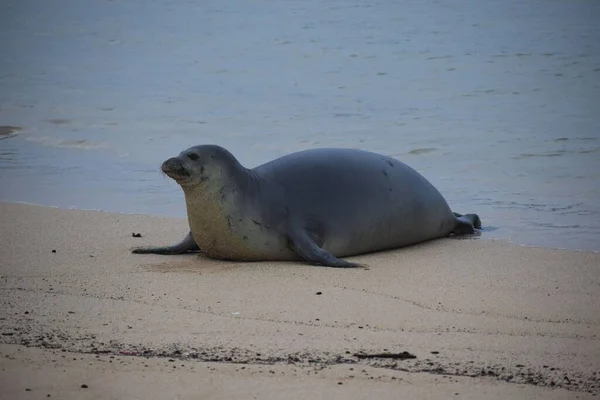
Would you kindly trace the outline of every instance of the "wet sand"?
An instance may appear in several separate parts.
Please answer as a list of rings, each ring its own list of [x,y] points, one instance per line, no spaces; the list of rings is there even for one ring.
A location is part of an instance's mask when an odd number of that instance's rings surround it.
[[[325,268],[297,263],[239,263],[212,261],[196,255],[177,256],[135,255],[128,253],[133,246],[176,242],[187,233],[186,220],[88,211],[65,210],[21,204],[0,203],[0,278],[0,385],[2,398],[103,398],[249,398],[399,398],[592,398],[600,392],[600,313],[600,253],[519,247],[502,241],[444,239],[399,250],[351,258],[370,265],[370,271]],[[404,352],[416,356],[408,359],[356,356]]]

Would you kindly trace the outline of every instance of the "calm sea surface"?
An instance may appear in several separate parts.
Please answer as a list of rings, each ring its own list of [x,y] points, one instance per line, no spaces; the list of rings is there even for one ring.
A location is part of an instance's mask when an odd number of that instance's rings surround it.
[[[160,162],[195,144],[214,143],[227,147],[249,168],[290,152],[313,147],[351,147],[379,152],[399,158],[421,172],[444,194],[454,211],[479,213],[484,224],[483,238],[503,238],[519,244],[600,251],[600,2],[591,0],[507,0],[407,1],[309,0],[296,1],[224,0],[89,0],[85,1],[7,0],[0,2],[0,140],[0,199],[56,206],[185,217],[185,208],[180,187],[159,172]]]

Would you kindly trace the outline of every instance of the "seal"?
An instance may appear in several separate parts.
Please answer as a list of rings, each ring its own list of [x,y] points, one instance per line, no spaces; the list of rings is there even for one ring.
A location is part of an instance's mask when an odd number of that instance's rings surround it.
[[[163,247],[145,247],[133,249],[132,253],[180,254],[199,250],[211,258],[226,260],[249,261],[279,260],[283,261],[304,260],[312,264],[333,267],[365,267],[341,258],[401,247],[443,237],[473,233],[482,226],[477,214],[454,214],[440,192],[418,172],[396,159],[376,153],[356,149],[326,148],[307,150],[289,154],[251,169],[246,168],[225,148],[215,145],[199,145],[183,151],[178,156],[164,161],[161,170],[177,182],[184,191],[190,232],[179,244]]]

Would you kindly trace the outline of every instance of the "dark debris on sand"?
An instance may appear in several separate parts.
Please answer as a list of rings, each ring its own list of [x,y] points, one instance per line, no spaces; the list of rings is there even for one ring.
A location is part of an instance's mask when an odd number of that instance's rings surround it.
[[[176,344],[165,345],[157,348],[127,344],[112,340],[108,343],[98,342],[95,335],[72,336],[56,330],[35,329],[27,324],[5,326],[7,321],[0,321],[0,332],[7,333],[0,336],[0,343],[14,344],[60,350],[64,352],[84,353],[88,354],[153,358],[164,358],[168,360],[234,363],[239,364],[269,365],[280,364],[307,366],[320,370],[332,365],[347,364],[411,372],[424,372],[448,376],[485,377],[518,384],[527,384],[600,394],[600,374],[594,372],[589,374],[566,373],[558,368],[546,365],[541,368],[523,365],[479,364],[472,362],[459,363],[452,360],[440,360],[438,355],[434,359],[418,357],[408,352],[392,352],[387,349],[381,351],[365,350],[335,354],[328,352],[295,352],[284,354],[265,355],[248,349],[220,347],[193,347]]]

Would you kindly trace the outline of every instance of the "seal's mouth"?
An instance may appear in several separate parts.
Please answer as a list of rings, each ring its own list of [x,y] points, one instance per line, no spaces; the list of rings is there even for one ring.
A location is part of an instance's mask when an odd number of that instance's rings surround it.
[[[190,173],[183,165],[179,159],[175,158],[171,158],[162,163],[161,170],[167,175],[178,182],[186,179],[190,177]]]

